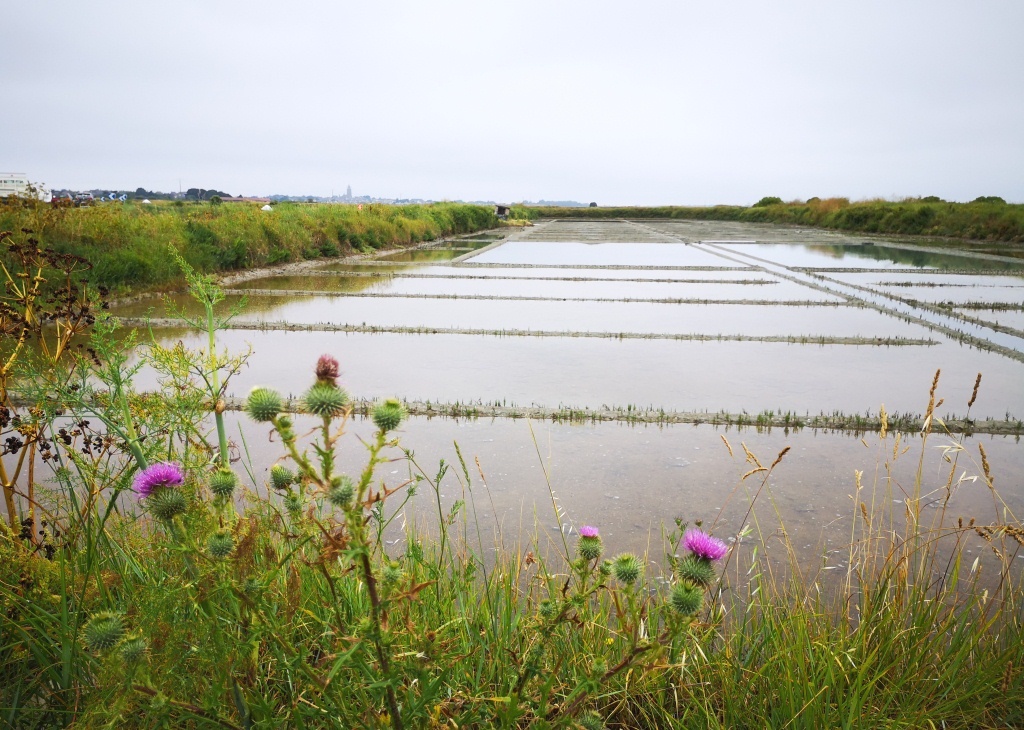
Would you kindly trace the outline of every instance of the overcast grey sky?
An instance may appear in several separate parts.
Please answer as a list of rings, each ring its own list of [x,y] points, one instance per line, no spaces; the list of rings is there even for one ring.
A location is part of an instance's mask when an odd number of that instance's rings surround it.
[[[1020,0],[869,0],[646,2],[563,1],[207,2],[0,0],[0,170],[22,172],[53,187],[175,190],[179,187],[213,187],[235,194],[341,194],[349,183],[357,195],[461,199],[568,199],[605,204],[749,204],[766,194],[785,198],[935,195],[959,201],[990,194],[1024,202],[1024,3]]]

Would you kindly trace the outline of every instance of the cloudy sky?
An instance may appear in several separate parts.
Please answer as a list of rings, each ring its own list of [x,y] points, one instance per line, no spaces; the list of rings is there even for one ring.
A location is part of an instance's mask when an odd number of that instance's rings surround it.
[[[339,195],[350,183],[356,195],[495,200],[571,199],[604,204],[751,204],[763,195],[867,198],[936,195],[959,201],[989,194],[1024,203],[1024,3],[1019,0],[872,0],[619,2],[560,0],[214,2],[0,0],[0,170],[22,172],[53,187],[175,190],[190,187],[219,188],[233,194]]]

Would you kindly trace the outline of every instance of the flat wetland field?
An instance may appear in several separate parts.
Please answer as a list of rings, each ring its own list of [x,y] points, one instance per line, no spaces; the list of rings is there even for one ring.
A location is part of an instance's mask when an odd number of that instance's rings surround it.
[[[957,250],[852,234],[760,224],[697,221],[549,220],[521,230],[502,229],[359,259],[305,264],[228,279],[228,304],[247,303],[220,338],[229,351],[253,350],[250,366],[233,379],[228,394],[240,398],[256,384],[287,390],[323,352],[339,357],[347,390],[363,401],[397,395],[426,413],[457,413],[455,418],[416,416],[406,425],[402,443],[424,458],[451,460],[450,445],[455,440],[468,458],[478,458],[492,501],[480,515],[516,538],[552,527],[549,481],[572,524],[608,524],[610,545],[638,550],[672,518],[719,520],[718,534],[735,536],[743,527],[743,514],[730,514],[722,503],[736,484],[726,476],[738,468],[721,437],[770,461],[787,445],[792,449],[773,473],[779,517],[814,557],[832,539],[837,514],[847,515],[855,470],[874,470],[880,456],[860,441],[881,413],[921,416],[935,371],[941,369],[939,416],[975,425],[979,433],[953,436],[974,462],[983,440],[1007,502],[1024,500],[1024,450],[1017,435],[1024,408],[1024,340],[1011,332],[1021,326],[1024,263],[967,245]],[[115,307],[131,323],[151,315],[159,341],[200,346],[200,337],[184,330],[151,298]],[[643,412],[727,413],[713,425],[672,425],[630,416]],[[799,426],[819,415],[841,416],[862,427],[833,432]],[[984,508],[985,494],[964,489],[952,507],[967,519]],[[272,448],[256,450],[256,485],[262,484],[277,454]],[[263,444],[266,433],[240,419],[236,440]],[[1019,424],[1011,435],[983,435],[985,422]],[[186,296],[168,297],[179,311],[196,314]],[[970,410],[967,405],[979,371],[982,386]],[[571,417],[582,412],[609,414],[606,420]],[[756,428],[781,421],[794,427]]]

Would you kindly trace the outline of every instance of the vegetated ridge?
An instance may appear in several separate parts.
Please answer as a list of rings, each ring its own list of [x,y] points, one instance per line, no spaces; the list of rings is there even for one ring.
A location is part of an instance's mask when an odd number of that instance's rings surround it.
[[[664,218],[677,219],[780,223],[868,233],[918,235],[1016,243],[1024,243],[1024,205],[1008,204],[997,198],[981,198],[969,203],[946,202],[931,196],[894,202],[874,200],[851,203],[847,198],[811,199],[805,202],[783,202],[777,198],[766,198],[751,207],[722,205],[698,207],[669,206],[655,207],[590,207],[584,208],[530,207],[525,210],[534,217],[609,219],[613,218],[654,219]]]
[[[413,244],[453,234],[471,232],[495,226],[498,222],[491,208],[475,205],[442,203],[427,205],[390,206],[374,204],[364,206],[279,204],[270,212],[253,205],[218,205],[209,203],[154,205],[110,203],[81,208],[54,207],[29,201],[0,202],[0,230],[31,230],[41,244],[59,252],[78,255],[92,263],[91,284],[123,292],[146,289],[163,289],[182,285],[181,271],[169,251],[172,247],[196,270],[203,273],[227,272]],[[6,251],[0,251],[0,259],[5,260]]]

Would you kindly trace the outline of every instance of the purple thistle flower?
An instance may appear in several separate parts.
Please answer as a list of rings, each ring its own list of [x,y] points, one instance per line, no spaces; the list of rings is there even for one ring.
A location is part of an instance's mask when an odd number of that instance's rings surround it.
[[[148,466],[137,474],[133,481],[133,489],[141,499],[151,496],[156,489],[181,486],[184,481],[184,473],[182,467],[177,462],[159,462]]]
[[[318,360],[315,369],[315,373],[318,381],[335,384],[340,374],[340,364],[338,360],[332,356],[327,354],[322,354]]]
[[[696,556],[707,560],[716,561],[724,557],[728,551],[728,546],[723,542],[711,536],[699,529],[689,529],[684,536],[684,547]]]
[[[598,537],[599,531],[597,527],[589,526],[583,526],[579,528],[579,534],[581,537],[590,538]]]

